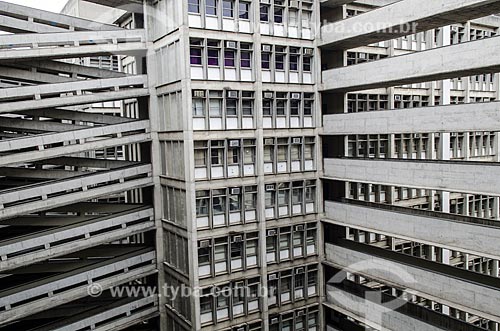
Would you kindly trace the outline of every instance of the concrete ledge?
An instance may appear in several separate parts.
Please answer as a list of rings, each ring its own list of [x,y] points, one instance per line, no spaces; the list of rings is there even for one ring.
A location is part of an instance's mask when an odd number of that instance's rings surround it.
[[[344,20],[325,25],[321,28],[322,42],[322,47],[341,49],[348,49],[392,39],[413,33],[425,31],[458,22],[462,22],[500,12],[500,4],[495,0],[403,0]],[[332,1],[336,3],[347,1]]]
[[[401,263],[343,247],[330,244],[325,244],[326,261],[339,268],[352,271],[383,283],[400,288],[407,289],[414,293],[434,300],[440,303],[462,309],[500,323],[500,317],[497,312],[500,304],[500,293],[499,289],[485,286],[481,284],[463,280],[407,264]],[[352,270],[353,266],[358,268]]]
[[[500,227],[492,227],[466,223],[440,218],[428,217],[407,213],[397,212],[345,203],[325,201],[326,222],[352,227],[396,237],[420,242],[445,248],[496,259],[500,259],[500,253],[498,249],[498,241],[500,237]]]
[[[323,71],[323,84],[321,91],[356,91],[424,82],[462,77],[500,71],[500,36],[463,43],[445,47],[437,48],[410,54],[387,58],[371,62]]]
[[[397,109],[385,111],[378,111],[328,115],[323,116],[324,130],[325,135],[373,134],[408,133],[462,132],[473,131],[496,131],[500,126],[500,102],[491,102],[489,103],[479,103],[404,109]]]
[[[324,159],[324,177],[328,179],[368,183],[434,190],[500,196],[500,187],[497,182],[500,177],[500,168],[498,163],[488,162],[429,161],[417,160],[375,159],[366,159],[347,158],[343,159]]]

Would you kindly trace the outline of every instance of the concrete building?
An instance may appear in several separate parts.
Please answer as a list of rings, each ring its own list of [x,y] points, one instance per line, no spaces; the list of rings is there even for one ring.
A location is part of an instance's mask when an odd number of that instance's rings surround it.
[[[498,164],[500,158],[498,100],[500,95],[499,26],[500,1],[486,0],[259,0],[70,0],[60,15],[0,2],[0,29],[10,34],[0,35],[0,275],[0,331],[166,330],[241,331],[398,330],[498,330],[500,321],[499,239],[500,199]],[[196,290],[188,296],[182,289]]]

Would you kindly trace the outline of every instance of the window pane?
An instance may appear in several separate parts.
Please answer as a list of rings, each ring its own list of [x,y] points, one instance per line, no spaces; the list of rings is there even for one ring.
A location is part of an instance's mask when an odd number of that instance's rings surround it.
[[[239,18],[242,19],[249,19],[249,9],[250,5],[249,3],[241,2],[239,4]]]
[[[208,65],[213,66],[218,66],[219,64],[219,50],[215,49],[209,49],[208,52]]]
[[[260,8],[260,21],[263,22],[269,22],[269,6],[265,5],[261,5]]]
[[[198,14],[200,13],[199,8],[200,10],[199,0],[188,0],[188,10],[190,13],[194,13]]]
[[[206,14],[209,15],[217,15],[217,0],[206,0]]]
[[[202,63],[202,57],[201,59],[202,54],[202,50],[197,48],[191,48],[190,51],[190,63],[193,65],[201,65]]]
[[[234,4],[232,0],[223,0],[223,16],[225,17],[229,17],[233,18],[234,14],[233,12],[233,8]]]

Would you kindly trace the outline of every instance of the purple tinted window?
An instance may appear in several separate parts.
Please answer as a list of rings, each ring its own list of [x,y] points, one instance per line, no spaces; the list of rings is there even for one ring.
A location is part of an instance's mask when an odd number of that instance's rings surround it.
[[[276,65],[276,69],[279,70],[284,70],[284,55],[280,54],[276,54],[275,59]]]
[[[208,65],[213,66],[219,66],[219,52],[218,50],[210,49],[208,51]]]
[[[190,50],[190,63],[193,65],[201,65],[202,63],[202,57],[201,59],[202,49],[192,48]]]
[[[188,3],[188,11],[191,13],[200,13],[200,11],[199,0],[189,0]]]
[[[242,52],[241,55],[241,67],[248,68],[252,67],[251,66],[251,54],[248,52]]]
[[[261,56],[262,68],[265,69],[270,69],[270,54],[264,53]]]
[[[234,67],[235,65],[235,52],[233,51],[227,51],[227,49],[224,53],[224,65],[227,67]]]

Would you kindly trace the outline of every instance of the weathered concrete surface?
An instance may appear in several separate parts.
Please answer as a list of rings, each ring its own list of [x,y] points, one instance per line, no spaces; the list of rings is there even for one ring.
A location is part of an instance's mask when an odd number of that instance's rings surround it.
[[[457,192],[500,196],[500,187],[497,182],[500,177],[500,168],[497,163],[445,161],[431,161],[415,160],[353,159],[324,159],[324,177],[331,179],[406,187]]]
[[[500,126],[500,102],[465,104],[393,110],[327,115],[323,116],[324,130],[324,135],[372,134],[385,134],[407,132],[421,133],[450,132],[465,132],[496,131]]]
[[[348,49],[396,38],[402,36],[424,31],[455,23],[462,22],[500,12],[500,1],[496,0],[403,0],[344,20],[324,25],[321,29],[322,47],[338,49]]]

